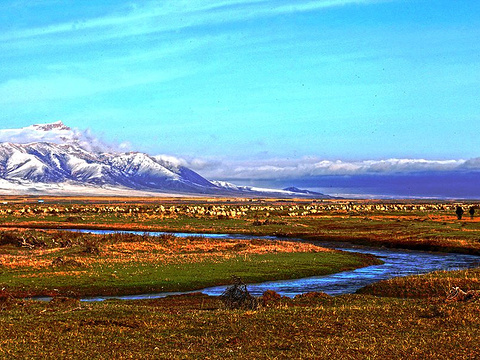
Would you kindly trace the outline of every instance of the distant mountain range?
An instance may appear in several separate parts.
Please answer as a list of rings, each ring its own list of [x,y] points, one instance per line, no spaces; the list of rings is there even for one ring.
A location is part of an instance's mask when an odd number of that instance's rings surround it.
[[[52,124],[34,125],[20,129],[3,130],[14,140],[19,139],[21,134],[28,134],[28,138],[36,141],[27,143],[0,142],[0,193],[49,194],[110,194],[151,194],[232,196],[263,197],[304,197],[327,198],[328,196],[295,188],[280,190],[246,187],[218,181],[209,181],[197,173],[164,156],[152,156],[139,152],[101,152],[95,146],[79,136],[78,132],[66,126],[60,121]]]
[[[283,189],[285,191],[301,194],[312,196],[325,196],[324,194],[317,192],[312,191],[310,190],[300,189],[296,187],[288,187]]]

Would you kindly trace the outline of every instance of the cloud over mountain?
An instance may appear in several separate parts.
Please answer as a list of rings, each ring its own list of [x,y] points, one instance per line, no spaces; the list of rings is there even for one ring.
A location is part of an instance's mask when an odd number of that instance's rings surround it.
[[[68,144],[78,146],[87,151],[98,153],[117,151],[125,151],[129,144],[125,143],[119,145],[109,144],[92,134],[90,130],[81,130],[69,127],[63,124],[61,120],[50,124],[37,124],[17,129],[0,129],[0,142],[6,142],[18,144],[26,144],[40,142],[46,142],[58,144]]]
[[[281,188],[296,187],[316,191],[334,196],[358,198],[425,198],[478,199],[480,195],[478,184],[480,180],[480,158],[465,160],[390,159],[378,160],[348,161],[342,160],[333,161],[311,157],[298,159],[266,159],[253,161],[222,159],[183,159],[179,160],[188,167],[211,179],[251,186]]]
[[[139,189],[155,189],[160,188],[188,192],[217,193],[234,192],[246,194],[265,192],[266,188],[285,188],[294,186],[339,196],[370,194],[374,196],[388,194],[404,197],[464,197],[475,198],[480,196],[477,186],[480,176],[480,157],[469,159],[391,159],[349,161],[345,160],[325,160],[317,157],[262,159],[251,160],[205,157],[181,157],[163,154],[153,156],[135,152],[125,153],[120,146],[109,145],[86,130],[73,129],[60,122],[50,124],[34,125],[18,129],[0,129],[0,168],[0,174],[3,179],[11,181],[34,181],[60,183],[65,181],[84,182],[91,184],[131,187]],[[239,185],[228,184],[232,182]]]
[[[341,175],[361,175],[374,174],[379,175],[404,174],[432,172],[471,171],[480,169],[480,158],[465,160],[461,159],[443,160],[409,159],[394,159],[353,161],[335,160],[337,161],[325,160],[314,157],[297,159],[272,159],[245,161],[239,161],[225,160],[221,161],[217,160],[212,161],[210,167],[208,160],[202,161],[197,159],[190,162],[185,160],[189,167],[198,171],[202,169],[205,176],[214,179],[246,180],[251,179],[289,179],[322,176]]]

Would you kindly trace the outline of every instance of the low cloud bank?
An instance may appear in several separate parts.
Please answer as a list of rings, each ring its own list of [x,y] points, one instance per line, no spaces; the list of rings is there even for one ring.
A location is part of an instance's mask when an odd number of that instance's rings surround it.
[[[397,159],[354,161],[331,161],[314,158],[304,158],[300,159],[276,159],[249,161],[182,159],[182,164],[198,172],[203,176],[212,180],[222,180],[242,185],[281,189],[292,186],[308,189],[330,195],[348,198],[432,198],[455,199],[480,199],[480,158],[453,160]]]
[[[430,160],[424,159],[406,159],[396,158],[377,160],[348,161],[344,160],[327,160],[316,157],[259,159],[253,160],[239,160],[217,157],[180,157],[168,154],[160,154],[155,157],[175,164],[187,167],[210,179],[216,180],[285,179],[335,175],[402,174],[429,172],[480,171],[480,157],[471,159]],[[37,142],[53,142],[58,144],[67,143],[78,145],[89,151],[98,152],[119,152],[132,151],[129,143],[112,144],[105,141],[90,131],[71,128],[59,121],[52,124],[34,125],[18,129],[6,129],[0,130],[0,142],[7,142],[23,144]]]
[[[476,171],[480,171],[480,158],[465,160],[461,159],[455,160],[398,159],[351,161],[336,160],[338,161],[323,160],[316,158],[303,158],[299,159],[275,159],[248,161],[215,160],[212,164],[207,160],[183,160],[186,165],[208,178],[221,180],[278,179],[290,179],[321,176],[362,175],[374,174],[378,175],[423,173],[429,172]]]
[[[221,180],[243,185],[277,188],[293,186],[310,189],[332,195],[348,197],[425,197],[448,198],[473,198],[480,199],[480,157],[469,159],[434,160],[422,159],[393,159],[352,161],[340,160],[326,160],[315,157],[306,157],[294,159],[284,158],[248,160],[239,160],[217,157],[180,157],[169,155],[156,155],[155,158],[180,166],[190,168],[209,180]],[[59,122],[50,124],[34,125],[19,129],[10,129],[0,130],[0,142],[23,143],[41,142],[68,143],[78,145],[89,151],[98,152],[123,152],[131,150],[129,143],[117,144],[109,144],[87,130],[72,129]]]

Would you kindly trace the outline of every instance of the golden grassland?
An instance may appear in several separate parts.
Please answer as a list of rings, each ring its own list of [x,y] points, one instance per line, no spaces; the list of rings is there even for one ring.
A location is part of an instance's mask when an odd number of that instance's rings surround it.
[[[305,296],[292,299],[277,299],[267,303],[258,310],[226,310],[218,299],[201,294],[144,301],[86,303],[58,298],[47,303],[18,300],[6,300],[0,303],[0,357],[11,358],[127,359],[131,358],[154,359],[254,359],[406,359],[474,359],[480,356],[478,345],[480,330],[478,318],[480,303],[445,303],[439,300],[385,298],[362,295],[346,295],[337,297],[319,296]]]
[[[457,271],[441,271],[419,276],[396,278],[370,285],[356,294],[331,297],[324,294],[307,294],[291,299],[265,294],[256,310],[228,310],[218,298],[197,294],[171,297],[153,300],[123,301],[113,300],[97,303],[81,302],[74,298],[54,297],[50,302],[38,302],[14,298],[8,292],[0,297],[0,358],[190,359],[301,359],[471,359],[480,358],[478,343],[480,336],[480,300],[461,302],[445,302],[447,293],[454,285],[466,290],[480,290],[480,268]],[[149,288],[151,279],[171,287],[168,277],[178,276],[181,268],[198,269],[194,276],[208,276],[210,268],[225,264],[219,270],[225,278],[225,269],[238,271],[236,264],[248,265],[240,275],[249,276],[259,264],[276,264],[276,272],[298,255],[296,265],[326,256],[327,261],[338,261],[327,257],[338,253],[314,247],[308,243],[256,240],[244,241],[165,237],[156,240],[140,235],[96,236],[70,233],[70,243],[57,231],[22,230],[17,228],[102,228],[193,232],[236,233],[295,237],[311,240],[347,241],[371,245],[480,254],[480,222],[478,210],[471,219],[466,212],[462,221],[455,218],[455,206],[460,205],[467,210],[476,203],[398,202],[331,200],[322,202],[266,200],[242,201],[235,199],[183,199],[45,198],[45,203],[38,203],[36,198],[10,198],[0,209],[3,234],[14,232],[0,247],[0,279],[22,281],[45,281],[49,285],[68,274],[64,289],[84,291],[79,284],[72,286],[71,279],[85,279],[87,273],[95,272],[103,275],[84,286],[97,291],[124,283],[134,274],[148,282],[128,287],[129,291]],[[171,266],[168,276],[151,271]],[[187,273],[185,286],[192,286],[192,273]],[[290,276],[296,266],[285,267]]]

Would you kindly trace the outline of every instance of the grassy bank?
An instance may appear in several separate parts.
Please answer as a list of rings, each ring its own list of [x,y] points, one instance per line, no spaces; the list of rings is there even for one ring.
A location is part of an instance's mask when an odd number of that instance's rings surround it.
[[[370,256],[333,251],[310,244],[295,242],[259,240],[232,240],[226,239],[216,240],[197,237],[179,238],[169,235],[159,237],[125,234],[98,235],[51,231],[31,231],[5,231],[0,234],[0,282],[2,289],[0,295],[26,296],[51,295],[85,296],[102,295],[114,295],[193,290],[211,286],[229,284],[232,275],[240,276],[245,282],[261,282],[270,280],[289,279],[328,274],[378,263],[376,259]]]
[[[454,287],[458,287],[464,290],[480,290],[480,268],[452,271],[437,271],[428,274],[394,278],[369,285],[359,290],[358,293],[380,296],[408,298],[428,298],[443,297]]]
[[[271,359],[275,358],[308,359],[362,359],[366,358],[393,359],[471,359],[479,357],[478,340],[480,336],[480,325],[478,318],[480,303],[446,303],[412,299],[377,298],[369,296],[351,295],[336,297],[303,297],[292,300],[282,299],[255,311],[225,310],[218,299],[201,295],[185,297],[131,302],[110,301],[101,303],[81,303],[74,301],[57,299],[49,303],[9,300],[0,303],[0,358],[52,358],[53,354],[57,358],[83,359],[88,358],[196,359],[200,358],[219,359]]]

